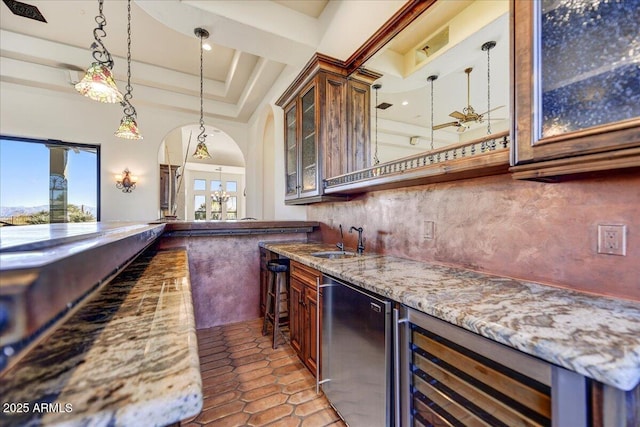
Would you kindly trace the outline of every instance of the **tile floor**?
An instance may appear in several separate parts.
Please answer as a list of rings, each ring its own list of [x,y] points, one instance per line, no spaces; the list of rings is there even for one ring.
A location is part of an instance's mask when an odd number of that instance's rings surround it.
[[[299,426],[303,427],[346,426],[331,407],[324,395],[315,393],[315,380],[288,344],[283,342],[276,351],[271,348],[271,335],[261,336],[262,319],[210,328],[197,331],[203,387],[203,408],[200,414],[193,418],[182,422],[182,427],[213,426]]]

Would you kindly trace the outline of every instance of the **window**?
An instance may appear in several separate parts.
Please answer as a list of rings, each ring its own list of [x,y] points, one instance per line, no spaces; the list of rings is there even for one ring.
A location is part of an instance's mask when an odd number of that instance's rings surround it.
[[[195,179],[194,182],[194,190],[197,191],[204,191],[206,188],[206,180],[202,179]]]
[[[0,225],[16,225],[46,223],[85,222],[99,220],[99,146],[56,141],[0,136]]]

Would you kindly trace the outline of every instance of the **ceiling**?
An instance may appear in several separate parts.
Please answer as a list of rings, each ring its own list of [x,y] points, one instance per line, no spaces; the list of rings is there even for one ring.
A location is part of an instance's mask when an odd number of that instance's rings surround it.
[[[317,50],[344,60],[402,4],[404,0],[381,1],[368,20],[353,20],[353,16],[360,16],[368,3],[331,0],[132,0],[131,78],[133,89],[132,103],[141,115],[146,106],[194,115],[193,125],[183,127],[183,131],[198,135],[200,45],[193,28],[202,27],[209,31],[212,50],[204,52],[204,114],[209,138],[218,138],[212,125],[216,118],[247,124],[264,98],[274,98],[273,89],[283,77],[292,79]],[[486,57],[478,46],[490,39],[497,41],[493,82],[507,81],[508,42],[506,17],[499,30],[489,26],[475,36],[452,42],[452,47],[421,64],[414,64],[411,70],[398,66],[398,58],[415,48],[425,37],[469,8],[470,3],[486,4],[492,1],[439,1],[398,36],[365,65],[384,74],[379,100],[393,103],[394,107],[380,112],[381,119],[406,125],[405,135],[427,137],[429,110],[426,77],[433,73],[440,75],[435,84],[435,124],[449,119],[448,113],[466,107],[466,78],[463,69],[473,65],[471,103],[478,112],[484,112],[486,104]],[[63,92],[73,92],[72,84],[82,78],[85,69],[92,61],[90,50],[98,7],[98,0],[25,0],[29,4],[36,6],[46,19],[45,23],[12,14],[4,3],[0,7],[0,77],[2,81]],[[123,0],[105,0],[103,12],[106,20],[104,44],[115,59],[114,74],[121,92],[125,89],[127,74],[127,2]],[[493,105],[506,105],[508,85],[495,84],[492,88]],[[455,128],[441,130],[435,138],[455,142]],[[364,40],[350,39],[353,33],[361,34]],[[342,49],[343,58],[330,49]]]
[[[329,0],[272,1],[268,0],[253,2],[179,0],[134,0],[131,7],[132,19],[131,67],[133,94],[132,103],[140,111],[146,105],[177,111],[199,114],[199,42],[193,31],[196,27],[206,28],[211,34],[209,41],[213,50],[204,52],[204,72],[205,116],[246,123],[287,66],[300,69],[317,49],[323,34],[322,17]],[[67,91],[71,83],[78,81],[92,60],[89,49],[92,43],[98,6],[97,0],[25,0],[28,4],[36,6],[48,22],[45,23],[12,14],[5,4],[1,5],[0,22],[3,66],[2,81]],[[104,1],[103,13],[106,19],[104,44],[115,59],[114,74],[120,90],[124,91],[127,75],[127,1]],[[32,69],[51,77],[47,78],[33,78],[23,70],[25,62]]]

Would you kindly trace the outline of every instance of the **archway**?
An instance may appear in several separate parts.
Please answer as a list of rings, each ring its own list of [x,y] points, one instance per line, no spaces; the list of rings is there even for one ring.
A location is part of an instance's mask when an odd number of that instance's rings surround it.
[[[220,129],[213,126],[205,126],[205,143],[212,158],[202,160],[194,158],[192,155],[198,142],[197,137],[200,132],[198,124],[190,124],[175,129],[167,134],[160,145],[158,156],[160,179],[160,212],[162,218],[184,220],[231,220],[244,218],[246,210],[245,184],[246,178],[245,161],[243,153],[234,139]],[[229,200],[220,204],[213,195],[222,188],[229,196]]]

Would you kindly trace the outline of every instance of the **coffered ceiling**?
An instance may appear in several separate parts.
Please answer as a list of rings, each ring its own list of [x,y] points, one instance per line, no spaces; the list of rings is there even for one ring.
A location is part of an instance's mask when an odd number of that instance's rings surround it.
[[[193,32],[195,27],[205,27],[211,34],[209,41],[213,50],[204,52],[204,71],[205,115],[246,123],[277,80],[285,70],[297,70],[305,64],[321,43],[327,24],[329,0],[263,1],[135,0],[132,4],[132,67],[133,104],[140,110],[144,104],[170,110],[199,114],[199,42]],[[15,15],[2,3],[0,16],[1,76],[2,81],[66,92],[73,91],[72,84],[82,78],[85,69],[92,60],[90,50],[98,7],[98,0],[26,0],[28,4],[36,6],[45,17],[46,23]],[[105,0],[103,10],[106,20],[104,44],[115,59],[114,73],[121,91],[126,86],[127,26],[127,2],[123,0]]]

